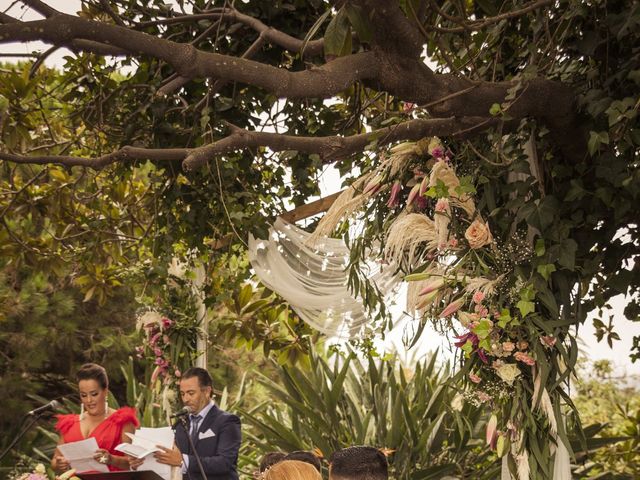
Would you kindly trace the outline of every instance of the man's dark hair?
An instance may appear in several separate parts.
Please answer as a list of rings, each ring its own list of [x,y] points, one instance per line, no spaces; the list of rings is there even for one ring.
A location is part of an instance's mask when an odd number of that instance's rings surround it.
[[[186,371],[182,374],[181,379],[185,379],[197,377],[200,388],[211,387],[213,390],[213,384],[212,379],[208,371],[202,368],[198,367],[191,367]]]
[[[285,453],[281,452],[267,452],[263,457],[260,463],[259,468],[260,473],[262,473],[268,468],[284,460],[286,455]]]
[[[316,455],[311,452],[307,451],[295,451],[286,455],[285,460],[296,460],[308,463],[312,465],[321,473],[322,468],[320,459]]]
[[[330,466],[330,480],[388,480],[388,463],[384,454],[376,448],[368,446],[352,446],[337,451],[332,454],[329,460]]]

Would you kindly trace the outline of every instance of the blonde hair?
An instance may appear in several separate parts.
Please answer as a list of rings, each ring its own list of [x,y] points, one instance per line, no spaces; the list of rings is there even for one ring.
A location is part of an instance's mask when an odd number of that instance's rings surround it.
[[[322,480],[322,477],[315,467],[308,463],[295,460],[285,460],[272,466],[266,470],[262,476],[263,480]]]

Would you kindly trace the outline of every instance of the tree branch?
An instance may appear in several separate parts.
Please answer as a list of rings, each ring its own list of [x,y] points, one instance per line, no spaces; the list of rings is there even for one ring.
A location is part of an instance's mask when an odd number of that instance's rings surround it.
[[[95,158],[89,158],[72,156],[58,155],[25,156],[4,152],[0,152],[0,160],[23,164],[58,164],[71,167],[76,166],[88,167],[97,170],[101,169],[110,164],[120,162],[138,160],[167,161],[179,161],[184,159],[189,153],[189,149],[148,149],[126,146],[114,152]]]
[[[189,22],[195,22],[204,19],[223,19],[229,21],[239,22],[251,28],[263,36],[264,39],[270,43],[281,47],[292,52],[301,53],[304,46],[304,41],[291,36],[279,30],[273,28],[265,24],[260,20],[240,12],[234,8],[221,8],[214,11],[188,15],[182,15],[170,18],[139,23],[133,27],[137,30],[142,30],[150,26]],[[322,55],[324,47],[324,39],[308,41],[304,50],[305,55],[311,56]]]
[[[462,25],[459,27],[443,27],[429,26],[438,32],[445,33],[460,33],[466,31],[476,31],[488,26],[496,23],[502,20],[516,18],[539,8],[553,4],[553,0],[539,0],[530,3],[521,9],[515,10],[480,20],[472,21],[468,21],[465,19],[448,15],[438,7],[435,1],[430,2],[438,14],[453,22]]]
[[[237,81],[260,87],[280,97],[297,98],[328,98],[346,89],[356,81],[376,77],[378,68],[375,53],[363,52],[336,59],[320,67],[313,67],[304,71],[292,72],[251,60],[202,51],[192,46],[166,40],[119,26],[111,25],[60,14],[44,20],[0,25],[0,43],[39,40],[56,44],[67,45],[78,39],[95,41],[118,47],[132,53],[145,54],[165,61],[173,66],[180,75],[186,78],[198,78],[213,77],[223,80]]]
[[[229,124],[231,134],[214,143],[192,150],[182,163],[185,170],[192,170],[202,167],[217,155],[242,148],[250,148],[267,147],[274,151],[294,150],[305,153],[316,153],[327,163],[336,162],[364,149],[368,145],[375,141],[379,147],[403,140],[418,140],[426,136],[438,135],[447,136],[467,136],[477,132],[477,128],[484,130],[498,123],[498,119],[481,117],[463,118],[452,117],[441,119],[416,119],[367,133],[355,135],[349,137],[331,136],[318,137],[296,136],[266,132],[248,131]]]
[[[61,13],[50,6],[39,0],[21,0],[24,4],[30,7],[37,12],[46,17],[50,17],[54,15]]]
[[[76,166],[88,167],[97,170],[113,163],[140,160],[148,160],[162,162],[182,161],[185,170],[194,170],[207,164],[211,159],[229,152],[246,148],[267,147],[274,151],[294,150],[298,152],[319,154],[326,164],[338,161],[364,149],[376,140],[378,148],[401,140],[418,140],[426,136],[438,135],[465,138],[497,124],[500,120],[496,118],[475,117],[451,118],[441,119],[416,119],[374,131],[348,137],[332,136],[317,137],[297,136],[266,132],[248,131],[228,123],[230,134],[216,142],[195,148],[149,149],[127,146],[123,147],[117,151],[95,158],[55,155],[29,156],[0,152],[0,160],[24,164],[58,164],[71,167]]]

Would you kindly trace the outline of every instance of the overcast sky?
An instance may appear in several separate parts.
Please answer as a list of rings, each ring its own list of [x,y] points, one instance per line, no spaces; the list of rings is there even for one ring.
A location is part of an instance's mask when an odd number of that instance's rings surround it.
[[[612,308],[603,318],[603,322],[608,323],[608,315],[613,315],[615,328],[621,337],[621,341],[615,342],[613,350],[609,348],[605,341],[598,343],[595,338],[591,319],[596,315],[591,315],[584,326],[579,329],[579,337],[584,343],[582,348],[591,360],[602,359],[612,359],[616,365],[618,374],[626,373],[640,376],[640,362],[632,364],[629,359],[628,354],[631,348],[633,336],[640,336],[640,323],[630,322],[624,318],[623,311],[625,304],[624,296],[619,296],[610,301]],[[42,18],[40,15],[24,7],[20,2],[11,0],[0,0],[0,10],[24,21]],[[28,53],[45,50],[50,47],[39,42],[32,42],[25,44],[0,44],[0,61],[11,61],[16,59],[1,57],[2,53]],[[335,169],[328,169],[321,181],[322,196],[338,191],[340,187],[339,177]],[[73,14],[80,9],[80,0],[46,0],[47,4],[62,12]],[[443,351],[444,341],[437,334],[428,332],[423,335],[424,340],[421,351],[425,351],[438,347]],[[65,49],[59,49],[47,58],[45,63],[49,66],[62,68],[64,61],[63,57],[72,53]],[[392,342],[400,347],[401,331],[397,330],[390,336]],[[166,3],[176,3],[171,0]]]

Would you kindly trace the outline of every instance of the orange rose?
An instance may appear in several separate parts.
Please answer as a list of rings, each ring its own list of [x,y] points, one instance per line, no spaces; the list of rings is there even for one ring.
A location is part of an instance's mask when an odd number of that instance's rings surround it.
[[[467,229],[465,233],[465,237],[469,244],[472,249],[477,249],[482,247],[491,243],[493,239],[490,231],[488,227],[485,223],[480,220],[474,220],[470,226]]]

